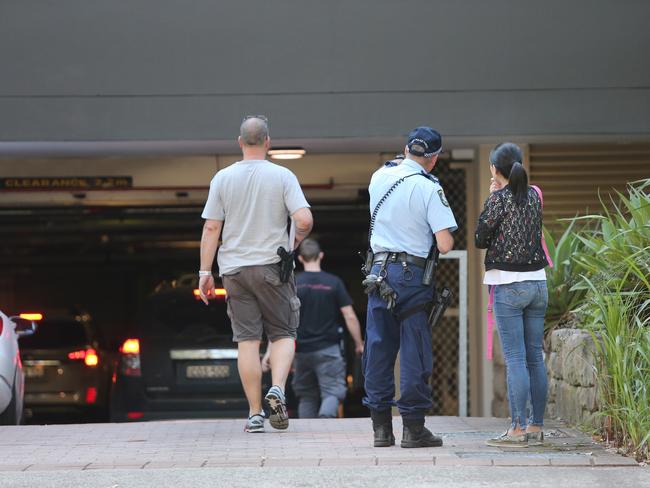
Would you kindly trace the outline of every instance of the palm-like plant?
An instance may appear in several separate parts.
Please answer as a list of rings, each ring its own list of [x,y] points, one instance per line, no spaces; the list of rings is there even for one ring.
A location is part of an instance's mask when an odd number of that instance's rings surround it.
[[[580,275],[573,257],[583,249],[584,245],[575,231],[576,221],[571,221],[556,243],[551,233],[544,227],[544,234],[550,256],[554,264],[553,268],[547,268],[547,285],[549,293],[548,307],[546,317],[545,330],[548,335],[559,323],[566,322],[571,313],[577,308],[583,300],[587,290],[580,287],[574,288],[580,281]]]
[[[571,287],[575,291],[584,291],[586,300],[580,308],[588,319],[587,324],[592,331],[597,348],[599,363],[597,368],[601,398],[601,413],[608,418],[612,435],[639,458],[647,459],[650,455],[650,205],[650,179],[629,185],[628,196],[618,193],[618,200],[611,199],[611,206],[603,205],[603,215],[590,215],[577,220],[586,220],[588,224],[577,236],[581,243],[571,259],[581,274],[581,282]]]

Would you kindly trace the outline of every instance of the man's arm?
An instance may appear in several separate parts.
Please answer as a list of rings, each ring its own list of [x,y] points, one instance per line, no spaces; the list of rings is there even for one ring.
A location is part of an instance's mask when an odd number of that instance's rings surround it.
[[[445,254],[452,250],[454,243],[454,239],[452,234],[448,229],[444,229],[435,233],[436,240],[438,249],[441,254]]]
[[[284,181],[284,199],[285,205],[295,225],[295,238],[293,243],[293,250],[297,249],[299,245],[310,233],[313,225],[313,218],[307,201],[303,193],[297,178],[291,171],[286,169]]]
[[[352,337],[355,343],[355,352],[362,355],[364,347],[363,341],[361,335],[360,324],[351,304],[340,308],[342,314],[346,324],[346,326]]]
[[[312,229],[313,225],[313,217],[309,208],[305,207],[297,210],[291,216],[295,224],[295,239],[293,245],[293,249],[297,249],[300,243],[308,236]]]
[[[219,245],[219,241],[223,225],[223,221],[218,220],[206,219],[203,229],[200,250],[200,270],[205,271],[212,271],[213,262]],[[207,296],[214,293],[215,285],[213,276],[201,276],[199,282],[200,297],[205,304],[209,304]]]

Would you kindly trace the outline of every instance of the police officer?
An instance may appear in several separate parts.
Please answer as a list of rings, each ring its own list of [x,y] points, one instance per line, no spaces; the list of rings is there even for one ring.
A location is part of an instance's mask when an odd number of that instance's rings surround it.
[[[393,167],[399,165],[405,158],[404,154],[398,154],[391,160],[389,160],[384,163],[385,168],[386,167]]]
[[[370,244],[373,254],[371,276],[377,276],[382,285],[369,287],[366,339],[363,360],[366,395],[363,402],[371,411],[375,447],[386,447],[395,444],[392,426],[391,408],[395,403],[394,366],[397,354],[400,349],[400,398],[396,403],[403,420],[403,433],[401,447],[409,448],[442,446],[442,439],[424,427],[425,414],[432,406],[431,390],[428,381],[432,373],[433,360],[430,329],[425,306],[432,301],[435,284],[424,285],[422,281],[426,258],[434,241],[443,255],[453,248],[452,232],[457,229],[457,224],[438,180],[429,174],[435,165],[442,146],[440,133],[429,127],[418,127],[409,134],[405,150],[405,158],[399,165],[384,165],[373,174],[369,187],[370,207],[372,214]]]

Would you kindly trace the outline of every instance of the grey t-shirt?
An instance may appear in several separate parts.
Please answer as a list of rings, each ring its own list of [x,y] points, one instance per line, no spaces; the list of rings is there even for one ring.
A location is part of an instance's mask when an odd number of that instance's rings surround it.
[[[309,207],[296,177],[289,169],[264,160],[244,160],[218,171],[211,182],[209,194],[202,216],[205,219],[224,221],[222,233],[222,244],[218,252],[218,262],[220,275],[234,274],[240,267],[246,266],[270,264],[278,262],[277,247],[282,246],[288,249],[289,239],[287,228],[287,218],[301,208]]]

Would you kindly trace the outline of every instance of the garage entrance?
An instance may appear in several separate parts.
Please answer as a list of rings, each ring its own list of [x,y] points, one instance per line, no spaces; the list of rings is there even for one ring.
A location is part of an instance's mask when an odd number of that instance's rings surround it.
[[[171,186],[175,166],[187,173],[192,166],[185,158],[174,158],[174,164],[163,165],[164,180],[159,176],[150,187],[138,171],[154,175],[152,160],[138,167],[131,189],[49,192],[35,189],[3,195],[0,205],[0,299],[8,310],[69,310],[90,315],[112,348],[117,348],[137,319],[145,299],[159,283],[196,271],[202,222],[200,216],[207,189],[206,175],[235,160],[235,156],[223,158],[200,158],[201,172],[196,178],[181,177],[181,186]],[[369,211],[366,187],[371,174],[389,155],[356,155],[348,158],[342,155],[314,156],[317,165],[310,166],[308,159],[291,168],[305,184],[305,194],[312,205],[315,221],[313,236],[319,240],[325,253],[324,269],[340,276],[348,287],[361,322],[365,326],[365,298],[361,285],[360,261],[356,251],[366,249]],[[435,367],[432,382],[434,390],[434,414],[454,415],[458,413],[458,370],[458,349],[458,306],[456,302],[434,336]],[[467,245],[465,168],[441,159],[436,169],[459,224],[455,249],[465,250]],[[437,282],[458,291],[459,279],[457,262],[443,260]],[[114,161],[114,173],[126,174],[127,163]],[[358,414],[366,414],[362,409],[350,409]],[[18,174],[25,169],[12,169]]]

